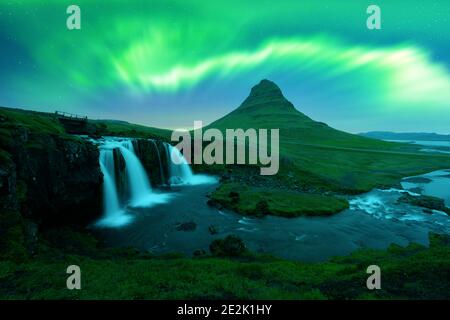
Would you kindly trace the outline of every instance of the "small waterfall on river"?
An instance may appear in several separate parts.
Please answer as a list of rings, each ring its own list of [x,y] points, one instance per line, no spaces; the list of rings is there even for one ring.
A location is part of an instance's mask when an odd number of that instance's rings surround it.
[[[188,184],[192,182],[193,174],[191,169],[189,165],[186,160],[177,148],[172,146],[168,144],[166,145],[168,153],[169,173],[170,174],[169,181],[170,184]]]
[[[120,146],[120,151],[123,157],[126,164],[126,170],[130,187],[131,197],[131,202],[132,206],[138,206],[144,203],[142,203],[148,195],[152,193],[152,189],[146,172],[137,156],[135,155],[131,139],[124,143],[124,144]]]
[[[169,144],[165,144],[167,154],[169,170],[169,184],[174,185],[191,185],[208,184],[215,183],[218,181],[215,177],[199,174],[194,175],[190,166],[187,161],[178,149]]]
[[[114,166],[113,149],[104,149],[100,151],[100,164],[101,170],[104,176],[104,181],[103,185],[104,193],[104,203],[105,211],[114,214],[119,214],[121,210],[119,206],[117,191],[115,183],[115,176],[114,172],[115,168]]]
[[[109,148],[100,148],[100,168],[103,174],[104,181],[103,184],[103,193],[104,217],[96,224],[100,226],[119,226],[128,223],[131,217],[125,214],[123,210],[120,208],[115,179],[115,166],[113,149]]]

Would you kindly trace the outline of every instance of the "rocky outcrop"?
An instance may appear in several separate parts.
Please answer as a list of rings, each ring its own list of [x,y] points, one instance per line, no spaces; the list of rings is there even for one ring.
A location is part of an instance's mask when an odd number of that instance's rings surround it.
[[[250,94],[243,102],[238,109],[257,109],[267,107],[277,106],[278,108],[283,109],[294,111],[295,109],[292,103],[287,100],[284,96],[280,88],[273,82],[264,78],[260,83],[252,87]]]
[[[168,168],[168,153],[165,144],[161,140],[141,139],[137,139],[133,141],[133,145],[136,154],[141,161],[148,175],[153,186],[157,186],[164,185],[168,184],[169,175]]]
[[[16,127],[2,133],[9,139],[2,138],[2,160],[0,164],[0,186],[1,192],[0,204],[4,209],[19,210],[24,217],[31,219],[39,224],[51,225],[66,224],[84,225],[99,216],[101,209],[101,190],[102,176],[99,168],[97,147],[80,139],[63,134],[57,135],[53,134],[39,133],[24,127]]]
[[[450,208],[446,207],[444,200],[431,196],[421,195],[417,196],[413,196],[405,192],[396,202],[402,203],[406,203],[414,206],[418,206],[430,210],[424,211],[427,212],[432,213],[432,210],[436,210],[447,213],[450,216]]]

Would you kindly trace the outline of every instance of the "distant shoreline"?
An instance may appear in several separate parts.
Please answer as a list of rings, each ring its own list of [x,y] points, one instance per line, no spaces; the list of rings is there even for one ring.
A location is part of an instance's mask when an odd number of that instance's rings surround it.
[[[359,133],[358,135],[370,138],[385,140],[412,141],[410,140],[419,141],[450,141],[450,134],[443,134],[431,133],[417,132],[401,133],[385,131],[370,131],[372,132]]]

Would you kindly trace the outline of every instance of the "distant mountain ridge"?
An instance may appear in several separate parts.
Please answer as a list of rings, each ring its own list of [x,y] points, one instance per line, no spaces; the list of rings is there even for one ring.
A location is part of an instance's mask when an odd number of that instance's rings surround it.
[[[399,133],[395,132],[383,131],[370,131],[372,132],[360,133],[358,134],[365,137],[386,140],[406,140],[429,141],[450,141],[450,135],[444,135],[435,133],[415,132]]]

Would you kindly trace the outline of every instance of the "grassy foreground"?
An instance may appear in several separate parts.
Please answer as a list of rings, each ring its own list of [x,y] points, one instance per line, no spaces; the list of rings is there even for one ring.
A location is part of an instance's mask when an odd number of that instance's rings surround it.
[[[225,258],[208,256],[190,259],[175,255],[162,257],[154,257],[134,251],[121,249],[88,250],[86,243],[82,244],[83,253],[76,250],[78,244],[72,243],[70,247],[66,242],[65,248],[72,248],[73,254],[53,249],[29,260],[20,262],[0,261],[0,299],[7,299],[448,299],[450,271],[450,240],[446,236],[430,235],[430,248],[412,244],[405,248],[393,245],[387,250],[360,250],[349,256],[336,258],[324,263],[305,263],[282,260],[268,256],[248,254],[235,258]],[[81,267],[81,290],[66,290],[66,269],[71,263]],[[367,266],[377,264],[381,269],[381,290],[370,291],[366,288]]]

